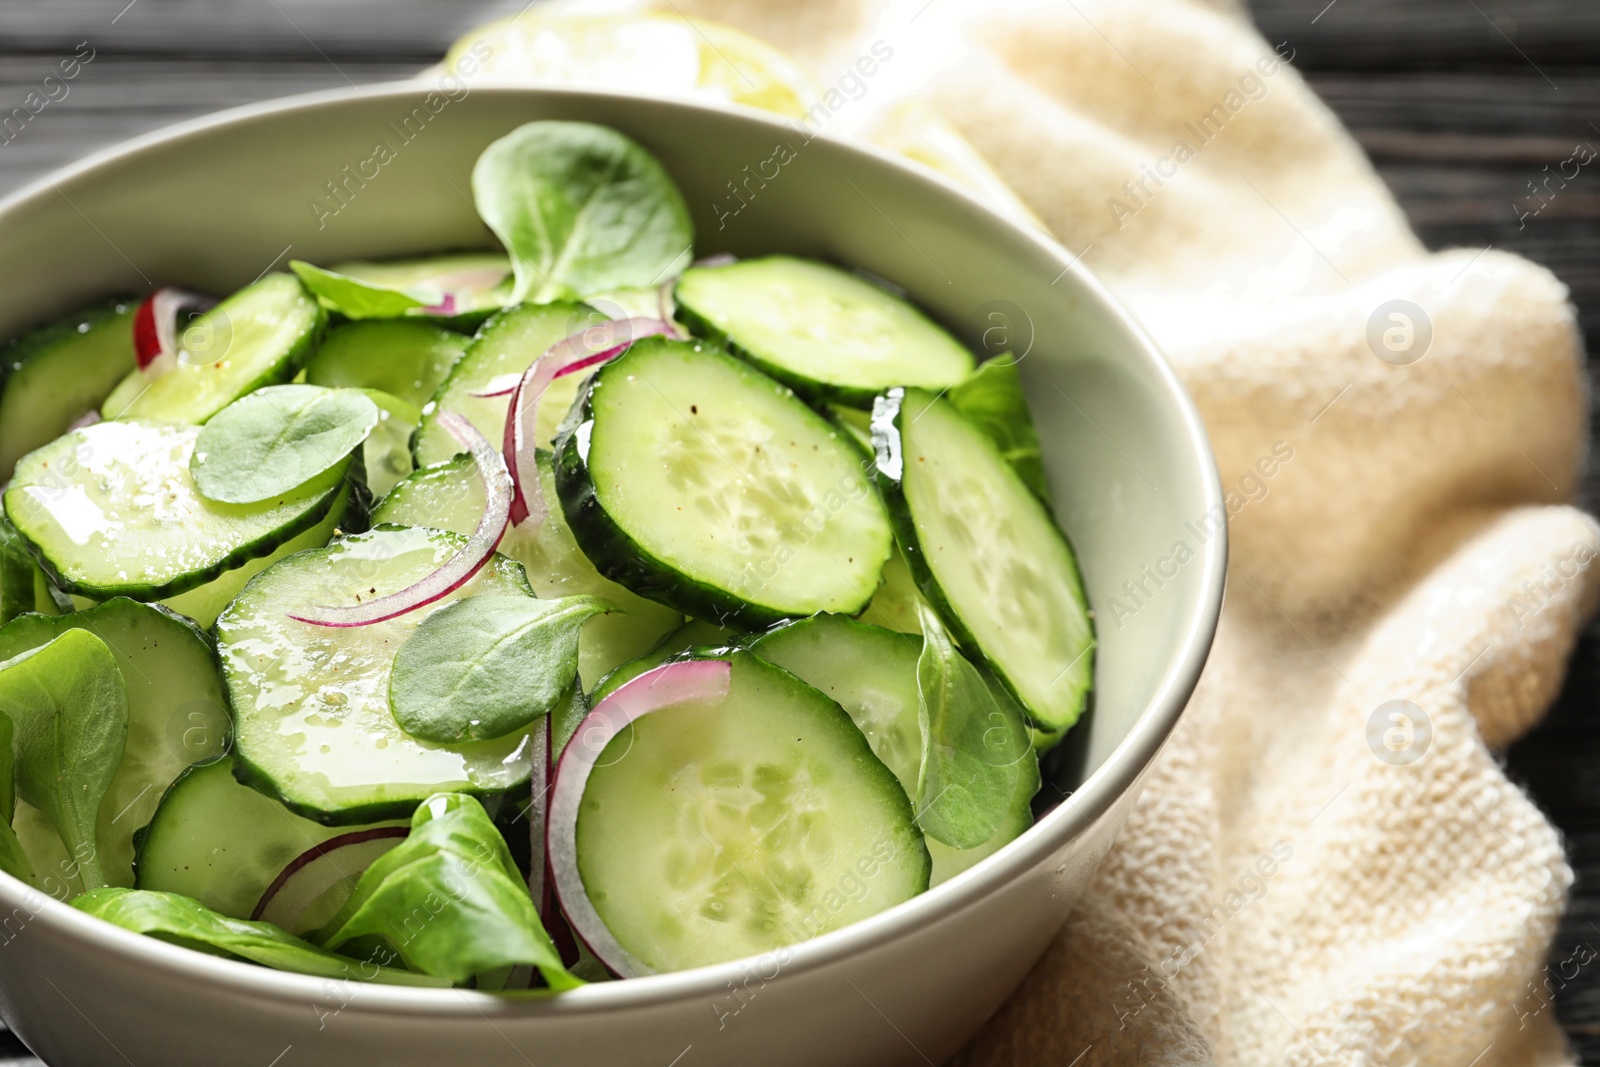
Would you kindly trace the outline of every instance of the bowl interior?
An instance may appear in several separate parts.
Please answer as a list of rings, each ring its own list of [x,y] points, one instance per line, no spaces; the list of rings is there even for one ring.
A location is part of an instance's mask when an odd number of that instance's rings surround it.
[[[317,96],[170,131],[72,168],[0,205],[0,262],[9,266],[0,292],[0,337],[105,295],[170,283],[223,294],[296,257],[318,262],[494,246],[470,203],[470,170],[481,148],[520,123],[542,118],[582,119],[614,126],[653,150],[676,180],[696,215],[696,254],[795,252],[861,267],[895,283],[974,346],[1019,351],[1061,518],[1079,553],[1100,630],[1094,710],[1046,776],[1061,793],[1075,789],[1098,769],[1125,760],[1106,790],[1124,788],[1143,767],[1197,673],[1217,614],[1223,557],[1216,479],[1198,422],[1169,371],[1144,338],[1058,247],[1002,220],[944,184],[865,152],[756,116],[602,94],[485,88],[430,111],[426,85],[412,84]],[[1121,742],[1142,730],[1146,743],[1113,755]],[[1167,708],[1153,725],[1146,714],[1154,702]]]

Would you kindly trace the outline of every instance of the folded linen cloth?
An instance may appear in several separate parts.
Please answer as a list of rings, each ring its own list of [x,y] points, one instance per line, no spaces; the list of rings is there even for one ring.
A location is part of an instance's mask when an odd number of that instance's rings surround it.
[[[1411,1064],[1456,1067],[1570,1062],[1539,980],[1571,877],[1557,833],[1498,767],[1493,754],[1537,721],[1557,692],[1576,632],[1596,602],[1597,524],[1567,503],[1584,461],[1587,404],[1579,341],[1565,288],[1544,269],[1491,249],[1426,253],[1356,145],[1291,67],[1293,47],[1261,40],[1237,9],[1193,0],[1083,0],[1041,5],[941,0],[665,0],[662,12],[729,24],[776,46],[804,67],[828,105],[806,121],[932,160],[1023,211],[970,154],[969,144],[1036,218],[1112,287],[1156,338],[1196,399],[1211,435],[1227,496],[1233,550],[1227,602],[1214,651],[1198,690],[1110,858],[1034,974],[959,1058],[961,1064]],[[1103,628],[1161,595],[1150,585],[1097,610]]]

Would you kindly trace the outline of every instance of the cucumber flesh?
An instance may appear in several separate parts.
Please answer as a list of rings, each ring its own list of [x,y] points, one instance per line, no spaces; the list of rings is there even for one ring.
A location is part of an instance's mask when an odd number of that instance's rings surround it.
[[[821,615],[777,628],[749,645],[752,652],[815,687],[840,704],[864,734],[874,752],[894,773],[913,802],[918,792],[922,754],[917,664],[922,644],[921,637],[898,633],[833,615]]]
[[[872,427],[878,447],[878,479],[896,522],[896,536],[923,593],[947,621],[968,651],[983,659],[1016,696],[1036,724],[1052,732],[1070,727],[1083,711],[1092,682],[1094,637],[1092,623],[1073,551],[1050,515],[990,440],[948,401],[920,390],[891,390],[876,405]]]
[[[521,564],[537,596],[551,598],[589,594],[607,599],[622,610],[586,621],[580,636],[579,676],[588,679],[601,679],[619,665],[644,654],[683,621],[683,614],[641,597],[600,575],[576,544],[560,510],[555,507],[537,528],[528,523],[508,529],[497,551]],[[373,522],[449,530],[463,535],[473,532],[484,507],[483,484],[470,457],[463,456],[417,471],[389,493],[373,514]],[[547,453],[537,456],[547,499],[555,499],[554,483]]]
[[[870,406],[875,394],[898,384],[941,390],[962,381],[974,368],[972,353],[908,302],[855,275],[820,262],[785,256],[769,256],[716,267],[692,268],[684,272],[675,289],[678,316],[696,334],[722,344],[814,401],[832,400],[858,407]]]
[[[442,600],[378,624],[345,628],[321,627],[292,620],[288,613],[312,606],[352,603],[404,589],[436,569],[466,542],[460,534],[428,529],[382,527],[365,534],[340,537],[330,546],[289,556],[258,574],[220,616],[214,629],[235,715],[239,774],[305,816],[340,826],[406,816],[426,797],[445,790],[492,797],[526,785],[531,771],[531,735],[537,726],[494,740],[455,745],[432,744],[408,736],[397,725],[389,705],[389,680],[396,650],[432,611],[470,595],[532,595],[519,564],[497,555],[470,581]]]
[[[329,827],[297,815],[276,800],[236,780],[234,759],[230,756],[190,768],[166,793],[140,843],[136,888],[179,893],[233,918],[250,919],[262,897],[285,867],[307,850],[350,831],[350,827]]]
[[[890,631],[838,616],[819,616],[775,629],[750,644],[751,651],[812,685],[839,702],[867,738],[875,754],[893,770],[913,803],[919,791],[921,736],[917,666],[923,640],[918,636]],[[989,841],[970,849],[955,849],[929,837],[925,840],[933,863],[930,885],[938,885],[997,851],[1032,825],[1031,800],[1041,784],[1036,756],[1029,752],[1005,817]],[[1002,690],[996,699],[1011,700]]]
[[[179,336],[180,357],[170,365],[152,364],[149,370],[134,370],[108,398],[101,413],[107,418],[139,418],[200,424],[237,399],[263,386],[290,381],[315,347],[326,325],[326,313],[294,276],[274,272],[234,294],[193,321]]]
[[[198,587],[247,560],[259,557],[321,522],[341,496],[348,460],[283,496],[251,505],[219,504],[200,496],[189,473],[189,458],[200,430],[197,426],[136,421],[105,421],[81,428],[24,457],[3,497],[6,513],[60,589],[100,600],[120,595],[154,601]]]
[[[0,479],[7,478],[22,455],[55,439],[83,414],[96,410],[119,381],[137,366],[130,323],[137,305],[126,301],[110,301],[21,336],[0,350],[0,374],[5,374],[0,389]]]
[[[463,451],[437,421],[437,411],[449,408],[465,417],[492,442],[502,441],[510,396],[478,397],[472,394],[521,376],[552,344],[605,317],[586,305],[560,302],[548,304],[524,304],[505,309],[486,321],[432,398],[413,443],[413,455],[418,468],[444,461]],[[566,408],[559,398],[574,395],[579,382],[562,385],[563,379],[541,400],[541,427],[539,440],[549,439]]]
[[[649,337],[639,341],[592,376],[557,445],[556,484],[574,538],[602,573],[646,596],[698,617],[752,625],[827,611],[852,614],[867,605],[892,543],[886,511],[867,480],[858,450],[837,428],[800,402],[790,390],[736,359],[703,344]]]
[[[909,899],[926,889],[931,863],[902,788],[836,703],[792,676],[746,653],[733,653],[730,693],[715,704],[686,703],[644,715],[613,739],[596,761],[579,806],[576,829],[577,866],[587,897],[616,940],[639,961],[656,971],[678,970],[768,952],[842,927]]]
[[[381,390],[419,408],[428,401],[468,347],[468,337],[424,321],[398,320],[366,320],[348,323],[332,329],[306,365],[306,382],[317,385]]]
[[[134,834],[149,822],[164,792],[190,763],[216,756],[227,749],[231,725],[222,678],[208,641],[194,625],[160,608],[120,598],[65,616],[24,615],[0,628],[0,663],[42,646],[71,629],[83,629],[95,634],[114,651],[128,692],[129,727],[123,757],[98,812],[97,839],[108,880],[119,887],[133,885]]]

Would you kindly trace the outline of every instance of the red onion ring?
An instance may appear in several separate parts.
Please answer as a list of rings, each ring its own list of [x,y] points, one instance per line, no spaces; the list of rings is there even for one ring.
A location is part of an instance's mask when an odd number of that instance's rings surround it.
[[[572,929],[598,960],[621,977],[637,977],[654,972],[625,949],[605,925],[587,896],[576,861],[576,829],[579,807],[595,762],[617,734],[644,715],[688,702],[718,700],[726,696],[731,686],[731,664],[723,660],[690,660],[665,664],[629,680],[597,704],[580,724],[557,764],[548,811],[546,846],[549,870],[563,911]]]
[[[391,619],[437,601],[464,585],[488,562],[507,530],[510,510],[511,480],[503,462],[490,443],[466,418],[446,408],[438,412],[438,421],[472,456],[485,487],[486,498],[483,515],[466,544],[428,576],[406,588],[357,605],[319,606],[289,617],[303,623],[340,628],[369,625]]]
[[[405,838],[409,833],[409,826],[388,826],[349,832],[332,838],[306,850],[287,864],[263,893],[250,917],[252,921],[260,921],[276,897],[293,876],[315,861],[347,847],[363,844],[375,840],[393,838]]]
[[[132,325],[137,366],[142,370],[146,369],[159,358],[169,354],[176,358],[179,332],[177,328],[177,321],[180,314],[206,311],[217,304],[217,300],[206,295],[171,287],[165,287],[157,290],[136,309]]]

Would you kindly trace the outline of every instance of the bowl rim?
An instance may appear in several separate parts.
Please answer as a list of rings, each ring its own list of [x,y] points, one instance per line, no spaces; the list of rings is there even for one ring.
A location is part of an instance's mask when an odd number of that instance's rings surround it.
[[[786,949],[688,970],[585,986],[559,995],[510,996],[473,990],[420,988],[361,982],[354,1000],[332,980],[220,958],[132,932],[102,921],[0,872],[0,905],[28,910],[28,920],[197,986],[226,986],[230,992],[285,1002],[340,1000],[352,1010],[437,1018],[552,1017],[646,1009],[685,999],[719,995],[748,972],[750,961],[788,952],[782,972],[816,971],[961,913],[1040,864],[1088,828],[1142,778],[1170,734],[1197,683],[1216,634],[1225,583],[1229,539],[1225,528],[1201,547],[1199,603],[1174,644],[1178,651],[1129,731],[1079,787],[1017,839],[950,880],[884,912]],[[1205,428],[1189,394],[1144,328],[1079,259],[1042,230],[1024,225],[949,178],[866,143],[813,130],[813,135],[872,166],[889,166],[910,182],[931,186],[956,199],[957,205],[1026,241],[1077,282],[1119,324],[1175,406],[1209,508],[1223,505],[1220,480]],[[292,95],[231,108],[175,123],[100,149],[32,181],[0,200],[0,226],[36,199],[61,192],[60,186],[129,158],[227,126],[342,107],[352,102],[412,97],[426,84],[415,78]],[[629,104],[706,113],[714,119],[793,132],[779,117],[748,107],[596,89],[487,80],[473,88],[473,94]]]

